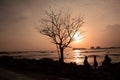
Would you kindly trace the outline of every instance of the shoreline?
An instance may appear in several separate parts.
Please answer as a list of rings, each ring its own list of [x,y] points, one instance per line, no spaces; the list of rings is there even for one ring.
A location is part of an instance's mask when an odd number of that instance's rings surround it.
[[[95,56],[97,57],[97,61],[100,67],[102,61],[104,58],[104,56],[108,53],[101,51],[93,51],[93,50],[89,52],[89,50],[86,51],[88,52],[86,53],[83,52],[87,52],[85,51],[84,50],[79,52],[80,51],[73,51],[69,50],[71,51],[64,52],[64,57],[65,57],[64,61],[67,63],[74,62],[78,64],[78,65],[82,65],[83,63],[84,57],[87,56],[88,56],[89,60],[88,58],[90,64],[93,65],[93,57]],[[56,60],[58,60],[58,56],[56,52],[52,51],[54,52],[50,51],[51,52],[47,51],[49,52],[45,51],[41,51],[39,52],[19,52],[9,53],[5,53],[1,54],[0,52],[0,56],[9,56],[14,57],[19,59],[23,59],[25,58],[30,59],[34,59],[38,60],[44,58],[48,58],[46,57]],[[114,53],[114,51],[109,53],[110,58],[111,58],[113,63],[120,62],[120,58],[119,60],[120,56],[120,50],[117,50],[117,53],[116,51],[116,49]]]

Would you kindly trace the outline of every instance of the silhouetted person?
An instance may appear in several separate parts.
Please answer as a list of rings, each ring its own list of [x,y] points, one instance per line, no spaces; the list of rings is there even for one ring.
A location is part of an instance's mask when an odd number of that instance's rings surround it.
[[[91,67],[90,64],[89,64],[87,59],[89,58],[86,56],[85,55],[84,64],[85,69],[86,68],[90,68]]]
[[[96,56],[94,56],[94,60],[93,67],[96,68],[98,67],[98,62],[97,64]]]
[[[111,63],[111,58],[107,55],[105,55],[105,58],[102,64],[103,65],[110,65]]]

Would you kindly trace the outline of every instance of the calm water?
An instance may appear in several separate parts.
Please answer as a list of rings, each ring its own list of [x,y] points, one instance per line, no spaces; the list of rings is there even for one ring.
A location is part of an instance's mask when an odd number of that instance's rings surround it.
[[[120,49],[106,49],[108,50],[104,49],[97,49],[99,50],[95,49],[97,50],[69,50],[65,51],[65,62],[69,63],[70,62],[76,62],[78,65],[81,64],[79,65],[83,64],[84,58],[86,56],[88,56],[88,61],[92,66],[93,62],[93,57],[94,55],[97,56],[97,61],[99,64],[100,66],[102,62],[103,62],[105,54],[108,54],[112,60],[113,63],[120,62]],[[58,60],[58,56],[57,52],[53,51],[49,52],[51,51],[42,51],[38,52],[14,52],[13,54],[13,52],[5,54],[0,54],[0,56],[6,56],[4,55],[11,56],[19,58],[23,58],[36,59],[47,58],[51,58],[55,60]]]

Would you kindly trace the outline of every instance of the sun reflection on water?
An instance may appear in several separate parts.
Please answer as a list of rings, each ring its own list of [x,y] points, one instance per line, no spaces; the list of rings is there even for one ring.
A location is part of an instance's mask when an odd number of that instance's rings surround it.
[[[82,65],[84,60],[83,58],[85,57],[80,53],[80,50],[75,50],[73,51],[74,53],[74,62],[78,63],[76,64]]]

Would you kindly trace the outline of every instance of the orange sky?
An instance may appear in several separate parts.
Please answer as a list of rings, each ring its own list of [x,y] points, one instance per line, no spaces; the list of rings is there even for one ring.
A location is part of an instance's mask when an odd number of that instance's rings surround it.
[[[35,29],[36,26],[34,25],[39,25],[39,21],[44,15],[44,11],[48,9],[50,6],[54,9],[59,9],[63,8],[63,10],[69,10],[71,14],[71,15],[76,16],[80,15],[81,16],[84,18],[84,22],[82,30],[86,31],[85,32],[84,34],[85,38],[82,41],[78,43],[74,43],[73,47],[81,47],[100,46],[104,46],[102,47],[109,46],[120,46],[120,36],[119,38],[120,30],[120,0],[0,0],[0,51],[12,51],[31,50],[54,50],[55,48],[53,44],[51,43],[49,38],[42,35]]]

